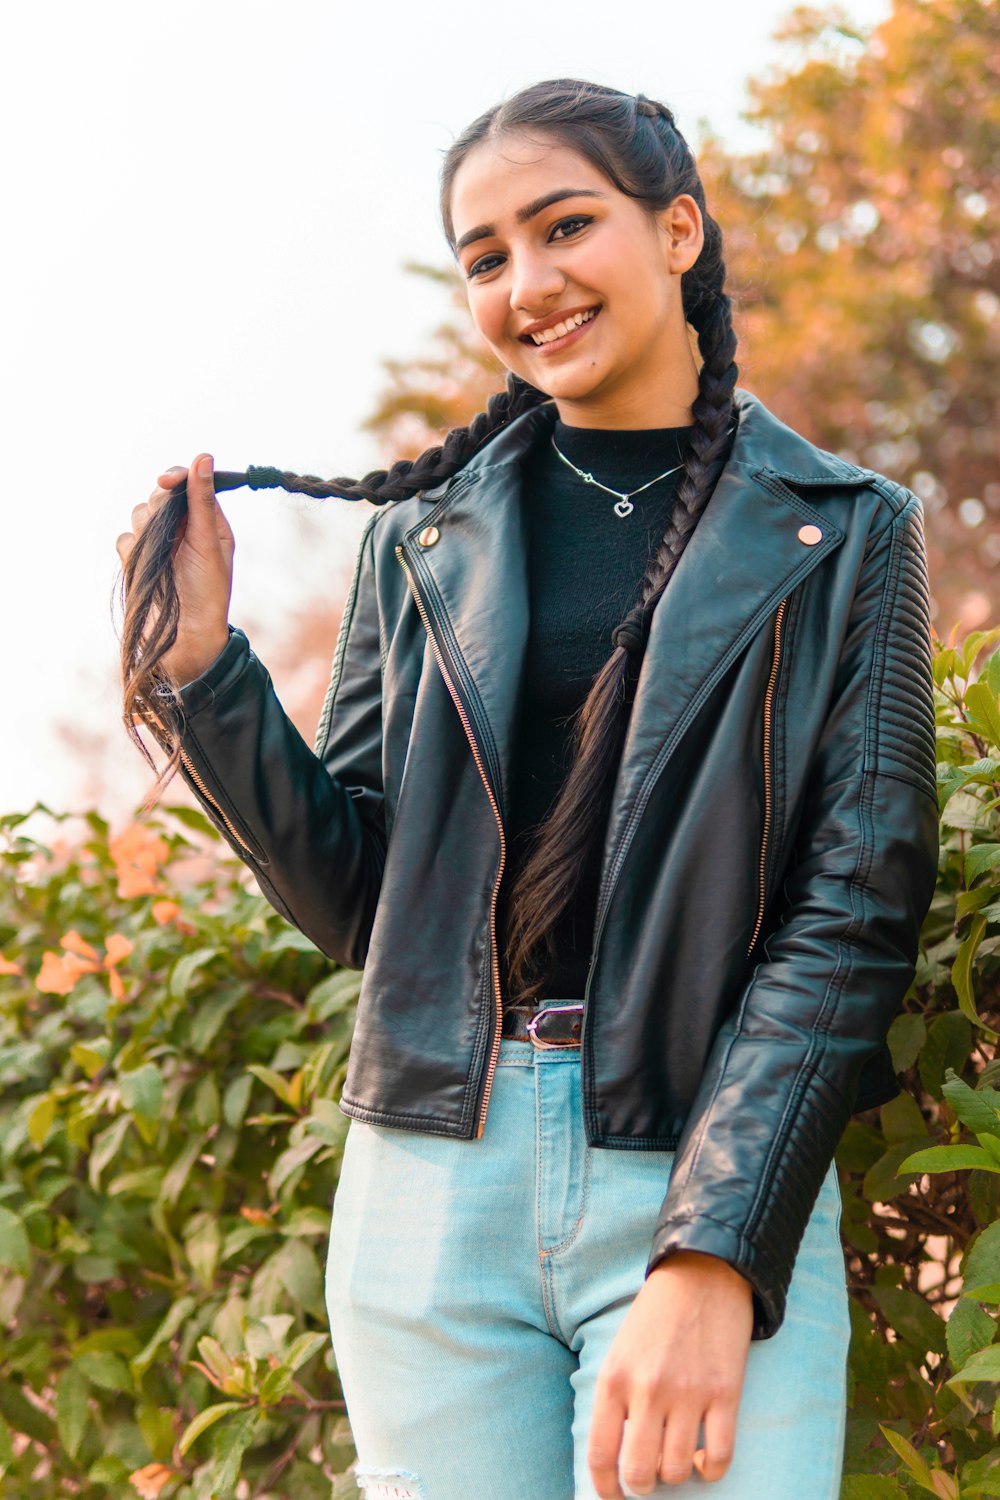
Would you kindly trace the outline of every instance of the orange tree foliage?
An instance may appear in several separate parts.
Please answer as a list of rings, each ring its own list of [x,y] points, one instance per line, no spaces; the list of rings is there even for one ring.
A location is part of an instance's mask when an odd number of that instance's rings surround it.
[[[765,129],[765,143],[753,153],[729,153],[707,130],[697,148],[710,205],[723,228],[740,344],[741,382],[810,439],[905,483],[925,500],[936,629],[945,636],[955,620],[976,627],[992,614],[1000,572],[1000,191],[1000,15],[995,0],[896,0],[890,17],[866,36],[839,10],[796,9],[778,34],[783,64],[766,79],[751,82],[748,118]],[[387,360],[388,385],[367,425],[384,437],[387,453],[413,455],[480,409],[488,394],[502,386],[502,371],[473,329],[458,273],[410,265],[450,288],[456,313],[438,329],[435,350],[419,360]]]

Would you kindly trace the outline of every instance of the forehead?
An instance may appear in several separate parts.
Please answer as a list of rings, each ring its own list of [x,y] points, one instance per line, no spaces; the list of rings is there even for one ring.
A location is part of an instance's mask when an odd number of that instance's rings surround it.
[[[530,134],[520,131],[480,142],[471,150],[457,170],[452,186],[450,209],[456,239],[473,226],[485,222],[507,229],[516,227],[515,211],[520,207],[549,190],[570,187],[591,188],[610,195],[616,191],[606,176],[579,151],[540,132]]]

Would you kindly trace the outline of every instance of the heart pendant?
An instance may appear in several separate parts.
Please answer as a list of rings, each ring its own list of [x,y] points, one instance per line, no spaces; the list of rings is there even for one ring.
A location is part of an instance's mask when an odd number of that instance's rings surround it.
[[[613,508],[619,517],[625,517],[634,510],[634,506],[628,498],[624,497],[616,502]]]

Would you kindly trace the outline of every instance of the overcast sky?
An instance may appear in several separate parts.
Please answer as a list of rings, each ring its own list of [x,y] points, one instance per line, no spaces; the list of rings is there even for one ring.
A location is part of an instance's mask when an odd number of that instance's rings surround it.
[[[322,474],[361,474],[378,460],[371,437],[358,430],[382,382],[381,358],[418,353],[445,309],[438,294],[401,270],[408,258],[443,264],[448,256],[437,218],[437,175],[443,149],[476,114],[530,81],[569,74],[658,97],[671,105],[690,140],[705,117],[732,147],[752,146],[760,137],[740,119],[746,77],[760,75],[780,54],[771,34],[791,7],[777,1],[574,0],[572,6],[509,0],[503,6],[326,0],[177,0],[156,7],[117,0],[56,0],[48,5],[5,6],[0,31],[5,64],[0,113],[6,150],[0,170],[4,209],[0,391],[4,415],[4,585],[0,593],[7,713],[0,745],[0,811],[24,809],[40,797],[56,808],[84,807],[80,764],[53,729],[58,719],[75,726],[81,740],[110,732],[114,788],[100,809],[116,822],[140,799],[150,776],[121,726],[117,626],[110,602],[118,564],[115,540],[164,467],[209,449],[219,469],[266,463]],[[299,600],[342,587],[368,507],[239,490],[222,500],[237,537],[232,623],[280,636],[282,618]],[[889,0],[849,0],[848,14],[865,26],[884,18]]]

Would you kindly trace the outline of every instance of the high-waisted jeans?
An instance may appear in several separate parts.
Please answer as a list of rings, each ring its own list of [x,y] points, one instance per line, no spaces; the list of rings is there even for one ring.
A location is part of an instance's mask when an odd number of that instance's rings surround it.
[[[326,1275],[326,1298],[332,1338],[358,1457],[355,1476],[367,1500],[594,1500],[586,1444],[598,1373],[631,1301],[643,1285],[652,1237],[676,1154],[588,1147],[582,1115],[579,1049],[538,1050],[530,1042],[502,1039],[484,1136],[470,1141],[351,1121],[333,1210]],[[846,1363],[850,1332],[845,1266],[839,1236],[841,1200],[835,1165],[831,1163],[797,1253],[784,1321],[775,1336],[749,1344],[731,1464],[722,1479],[656,1484],[653,1495],[728,1500],[835,1500],[840,1491],[846,1416]]]

